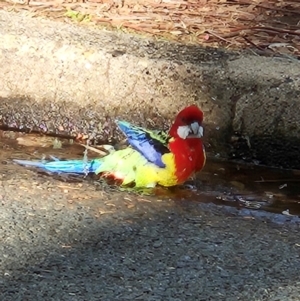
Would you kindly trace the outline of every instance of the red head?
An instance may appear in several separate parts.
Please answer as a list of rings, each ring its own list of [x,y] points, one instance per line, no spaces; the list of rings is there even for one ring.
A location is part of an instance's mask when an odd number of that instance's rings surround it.
[[[205,163],[205,153],[202,141],[203,131],[202,123],[203,119],[203,113],[196,105],[191,105],[179,112],[169,132],[170,136],[176,138],[170,142],[170,148],[175,156],[175,163],[177,171],[176,175],[181,183],[184,181],[194,173],[200,171],[203,167]]]
[[[177,138],[185,139],[190,138],[201,138],[203,135],[202,120],[203,122],[203,113],[196,105],[192,105],[187,107],[180,111],[176,117],[174,122],[169,132],[170,136]]]

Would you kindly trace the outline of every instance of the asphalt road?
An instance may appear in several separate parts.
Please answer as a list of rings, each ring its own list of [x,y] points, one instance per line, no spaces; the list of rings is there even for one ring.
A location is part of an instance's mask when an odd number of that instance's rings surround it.
[[[0,240],[0,300],[71,300],[194,300],[299,300],[300,291],[299,260],[300,249],[299,228],[297,223],[277,223],[264,216],[252,216],[250,211],[243,211],[232,208],[201,203],[183,198],[153,197],[141,196],[99,187],[92,182],[68,183],[16,166],[2,164],[0,176]]]

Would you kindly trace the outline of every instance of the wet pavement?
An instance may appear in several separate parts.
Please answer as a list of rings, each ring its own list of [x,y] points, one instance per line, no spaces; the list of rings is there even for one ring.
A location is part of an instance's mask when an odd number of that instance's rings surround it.
[[[54,138],[1,131],[0,152],[1,171],[0,176],[0,240],[0,300],[7,300],[297,300],[300,292],[299,260],[300,244],[299,232],[300,198],[299,171],[273,169],[226,162],[210,159],[200,176],[183,187],[169,190],[157,189],[154,195],[144,195],[123,191],[91,178],[59,177],[27,169],[11,163],[11,158],[36,159],[50,154],[63,158],[80,158],[83,154],[82,146]]]
[[[300,216],[300,170],[290,170],[266,167],[235,161],[230,162],[210,157],[203,171],[199,174],[197,178],[191,180],[181,187],[168,189],[162,188],[146,192],[152,196],[193,201],[204,203],[212,203],[218,205],[222,205],[239,208],[246,208],[265,211],[275,213],[280,213],[287,216]],[[85,149],[80,143],[70,139],[63,139],[55,137],[11,132],[1,132],[2,138],[3,150],[2,155],[3,163],[7,163],[6,169],[12,172],[20,172],[20,167],[12,164],[11,159],[21,159],[36,160],[48,158],[54,156],[62,159],[83,158]],[[81,176],[67,175],[54,175],[49,173],[49,179],[54,178],[66,182],[82,182],[95,184],[96,179],[89,177],[85,178]],[[87,158],[96,158],[98,154],[88,150]],[[30,169],[36,173],[46,174],[37,169],[32,168]]]

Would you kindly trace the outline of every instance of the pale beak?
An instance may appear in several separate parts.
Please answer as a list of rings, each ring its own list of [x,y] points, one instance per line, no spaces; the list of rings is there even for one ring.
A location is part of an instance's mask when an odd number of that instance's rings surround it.
[[[202,126],[198,124],[200,123],[197,122],[195,122],[190,125],[190,130],[191,134],[188,135],[187,138],[202,138],[203,136],[204,130]]]

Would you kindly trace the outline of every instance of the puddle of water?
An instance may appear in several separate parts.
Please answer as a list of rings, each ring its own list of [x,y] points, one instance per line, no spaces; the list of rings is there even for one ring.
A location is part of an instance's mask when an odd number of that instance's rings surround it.
[[[261,209],[277,213],[300,215],[300,171],[296,170],[289,170],[270,168],[260,166],[241,164],[233,162],[225,162],[214,160],[210,160],[201,174],[199,174],[199,178],[203,182],[204,190],[221,193],[217,197],[223,204],[227,203],[231,203],[237,206],[255,209]]]
[[[217,205],[229,206],[242,209],[245,208],[267,211],[273,213],[278,213],[286,215],[295,215],[300,216],[300,171],[296,170],[284,170],[224,161],[213,159],[209,159],[204,169],[195,180],[190,181],[183,187],[169,189],[157,188],[156,193],[157,197],[188,201],[197,201],[203,203],[213,203]],[[10,159],[40,159],[46,156],[51,155],[66,159],[77,158],[82,158],[84,149],[79,145],[70,140],[65,140],[52,137],[10,132],[0,132],[0,147],[2,150],[0,153],[0,161],[9,163],[4,166],[3,171],[15,168],[20,168],[10,164]],[[70,182],[75,181],[83,181],[82,177],[79,178],[67,176],[59,179]],[[89,158],[98,156],[89,151]],[[51,175],[53,177],[57,178],[57,176]]]

